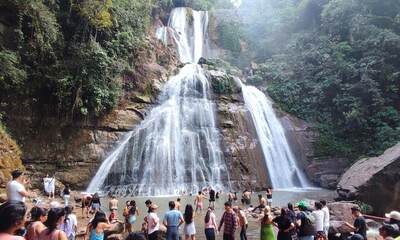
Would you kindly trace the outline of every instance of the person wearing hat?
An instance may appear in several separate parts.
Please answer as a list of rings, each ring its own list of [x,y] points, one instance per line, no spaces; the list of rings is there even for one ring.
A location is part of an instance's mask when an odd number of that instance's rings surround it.
[[[25,197],[29,197],[29,192],[25,190],[24,184],[28,183],[27,182],[25,178],[23,176],[23,172],[17,169],[18,170],[14,170],[11,174],[12,176],[12,180],[8,183],[6,187],[7,191],[7,195],[8,201],[26,202],[25,201]]]
[[[300,240],[313,240],[316,233],[315,227],[314,227],[312,218],[314,217],[312,215],[308,208],[307,203],[304,201],[300,201],[300,202],[296,204],[300,211],[297,215],[296,218],[296,226],[297,226],[299,230],[298,232],[298,236]]]
[[[367,228],[366,221],[361,212],[361,209],[357,206],[355,206],[351,208],[352,215],[356,218],[353,225],[349,224],[351,223],[345,222],[345,225],[352,229],[354,231],[354,235],[357,235],[355,234],[362,236],[364,240],[368,239],[367,238],[367,233],[366,235]]]
[[[158,206],[156,204],[152,203],[149,207],[149,211],[150,211],[147,216],[147,220],[148,228],[147,227],[148,233],[148,239],[151,240],[157,240],[158,238],[159,229],[160,227],[159,218],[157,215],[156,211],[158,208]]]
[[[390,220],[386,222],[389,224],[396,224],[400,229],[400,212],[396,211],[391,211],[390,213],[386,213],[385,216],[385,217]]]

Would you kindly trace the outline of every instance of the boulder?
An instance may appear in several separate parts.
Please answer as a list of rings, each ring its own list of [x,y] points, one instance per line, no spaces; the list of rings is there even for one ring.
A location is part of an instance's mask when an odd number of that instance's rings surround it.
[[[351,213],[351,208],[357,206],[357,205],[351,202],[347,202],[344,201],[340,202],[336,202],[328,203],[327,205],[330,211],[330,220],[333,221],[343,221],[351,223],[354,219]]]
[[[340,180],[337,188],[337,192],[339,199],[354,200],[354,199],[362,201],[372,206],[375,214],[381,214],[399,207],[400,197],[400,142],[398,144],[386,150],[381,156],[361,159],[352,165],[343,175]]]

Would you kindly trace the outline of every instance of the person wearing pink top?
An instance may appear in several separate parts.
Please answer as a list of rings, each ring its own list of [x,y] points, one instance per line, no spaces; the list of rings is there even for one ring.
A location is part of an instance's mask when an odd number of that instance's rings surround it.
[[[215,240],[216,238],[215,239],[216,232],[218,227],[216,221],[216,217],[214,211],[214,207],[209,207],[206,214],[205,219],[205,231],[206,239],[209,240]]]

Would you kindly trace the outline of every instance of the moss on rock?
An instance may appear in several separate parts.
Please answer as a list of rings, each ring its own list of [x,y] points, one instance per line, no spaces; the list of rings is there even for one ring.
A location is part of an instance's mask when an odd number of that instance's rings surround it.
[[[11,176],[11,171],[17,169],[24,169],[21,159],[21,152],[17,144],[7,133],[2,125],[0,123],[0,187],[4,187],[8,180]]]

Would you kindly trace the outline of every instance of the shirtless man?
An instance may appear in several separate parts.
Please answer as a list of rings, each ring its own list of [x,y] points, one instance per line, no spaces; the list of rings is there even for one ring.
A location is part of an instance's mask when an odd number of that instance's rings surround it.
[[[179,211],[180,211],[181,203],[180,204],[181,199],[180,198],[176,198],[178,199],[175,201],[175,209]]]
[[[267,203],[266,199],[260,194],[258,195],[259,201],[259,206],[255,207],[252,212],[254,212],[258,209],[260,210],[260,214],[262,212],[265,207]]]
[[[242,199],[243,204],[249,205],[251,202],[251,192],[248,190],[246,190],[243,192]]]
[[[109,209],[112,216],[119,216],[117,215],[118,209],[118,200],[115,195],[112,195],[110,200],[109,201]]]
[[[85,215],[84,214],[86,208],[86,217],[89,218],[89,209],[91,204],[92,198],[93,197],[89,194],[85,194],[83,198],[82,199],[82,206],[81,204],[82,212],[82,217],[83,219]]]
[[[202,211],[203,209],[203,200],[206,199],[207,199],[207,197],[203,195],[201,191],[199,191],[197,196],[196,196],[194,204],[196,205],[196,209],[195,212],[197,213],[198,210]]]

